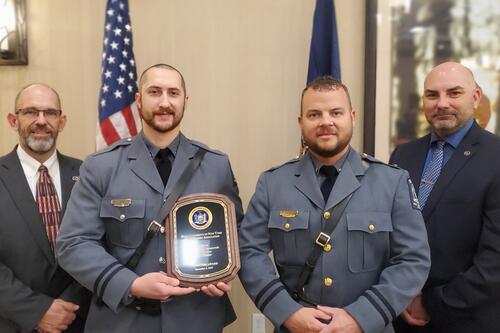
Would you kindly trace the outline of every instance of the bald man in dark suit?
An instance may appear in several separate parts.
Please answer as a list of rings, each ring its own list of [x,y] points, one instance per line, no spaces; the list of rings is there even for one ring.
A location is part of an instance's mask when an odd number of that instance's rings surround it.
[[[396,148],[391,157],[390,162],[408,170],[419,197],[431,249],[431,272],[421,294],[416,297],[403,313],[396,325],[396,332],[449,333],[467,332],[480,333],[491,333],[500,331],[500,138],[480,128],[473,118],[474,109],[478,106],[482,94],[469,69],[455,62],[448,62],[439,65],[430,72],[425,81],[423,99],[423,111],[431,128],[431,134]]]
[[[19,135],[19,143],[12,152],[0,158],[0,332],[7,333],[37,331],[41,333],[82,332],[84,322],[86,291],[58,266],[54,251],[54,243],[58,228],[57,222],[61,219],[74,184],[78,179],[78,171],[81,161],[61,154],[56,151],[56,142],[58,134],[66,125],[66,115],[62,114],[59,97],[55,90],[44,84],[32,84],[22,89],[16,98],[15,112],[8,114],[8,123]],[[48,183],[43,183],[40,179],[50,179],[51,204],[44,203],[43,189],[49,189]],[[44,207],[43,215],[38,207]]]

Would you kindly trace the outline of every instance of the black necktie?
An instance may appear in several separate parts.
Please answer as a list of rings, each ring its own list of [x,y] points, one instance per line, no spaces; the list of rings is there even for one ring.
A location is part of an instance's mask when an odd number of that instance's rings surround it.
[[[172,167],[169,157],[170,153],[168,148],[163,149],[159,150],[155,158],[155,163],[159,173],[163,182],[164,186],[166,186]]]
[[[336,180],[338,174],[337,169],[333,166],[327,166],[325,165],[320,168],[320,172],[327,177],[326,178],[322,183],[321,186],[321,191],[323,195],[325,203],[327,202],[331,191]]]

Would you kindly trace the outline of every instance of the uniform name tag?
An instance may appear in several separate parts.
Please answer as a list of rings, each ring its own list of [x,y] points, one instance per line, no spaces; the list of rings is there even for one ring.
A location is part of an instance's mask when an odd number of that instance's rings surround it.
[[[113,199],[111,200],[111,204],[115,207],[127,207],[131,205],[132,201],[132,199],[128,198],[126,199]]]
[[[279,212],[279,215],[282,217],[289,218],[293,218],[299,215],[299,211],[297,210],[283,210]]]

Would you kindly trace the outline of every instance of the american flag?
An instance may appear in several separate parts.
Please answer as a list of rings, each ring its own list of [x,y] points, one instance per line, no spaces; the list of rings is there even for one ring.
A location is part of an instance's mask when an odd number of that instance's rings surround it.
[[[120,139],[136,135],[141,128],[141,122],[134,98],[137,88],[136,80],[137,75],[133,51],[132,35],[128,4],[128,0],[108,0],[106,5],[104,39],[103,45],[101,87],[99,97],[99,115],[96,139],[96,149],[99,150],[111,144]]]

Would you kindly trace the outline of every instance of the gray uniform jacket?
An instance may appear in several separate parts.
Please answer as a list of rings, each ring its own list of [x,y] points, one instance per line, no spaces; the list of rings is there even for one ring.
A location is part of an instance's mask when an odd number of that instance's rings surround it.
[[[429,252],[426,231],[417,201],[406,171],[384,164],[366,155],[362,157],[351,148],[327,202],[324,202],[311,158],[309,154],[263,173],[260,177],[246,215],[240,227],[240,247],[242,268],[239,275],[243,285],[257,306],[274,324],[277,332],[288,332],[282,325],[285,320],[302,306],[291,298],[288,291],[293,289],[306,260],[322,227],[323,213],[336,205],[349,194],[353,195],[330,240],[331,250],[323,252],[304,290],[306,299],[322,305],[344,308],[360,325],[365,333],[393,332],[391,323],[421,289],[427,277],[430,265]],[[272,250],[277,271],[269,255]]]
[[[124,266],[145,236],[149,223],[155,218],[163,200],[172,192],[173,187],[199,147],[208,150],[182,195],[206,192],[225,194],[235,203],[238,222],[242,217],[242,205],[227,156],[217,151],[210,150],[202,144],[189,140],[181,134],[180,141],[167,185],[165,189],[157,169],[141,135],[122,141],[107,149],[89,156],[84,162],[80,170],[80,180],[75,186],[64,217],[57,245],[59,262],[80,283],[101,296],[105,304],[100,306],[92,301],[85,332],[221,332],[223,327],[236,318],[228,297],[210,297],[201,292],[174,298],[162,304],[162,315],[154,316],[124,306],[129,287],[135,278],[146,273],[165,270],[165,265],[161,262],[166,253],[164,236],[157,236],[152,239],[134,272]],[[116,207],[111,204],[111,199],[132,198],[131,204],[126,207]]]

